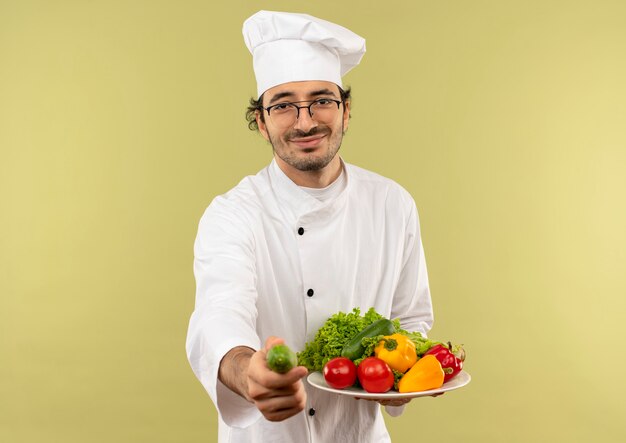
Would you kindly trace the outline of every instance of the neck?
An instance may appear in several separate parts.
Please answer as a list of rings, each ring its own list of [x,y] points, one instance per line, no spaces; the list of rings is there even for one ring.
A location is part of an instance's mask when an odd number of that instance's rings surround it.
[[[336,180],[341,173],[342,169],[341,161],[339,155],[337,155],[332,159],[330,163],[320,170],[310,171],[301,171],[286,163],[276,155],[275,156],[276,163],[286,176],[293,181],[296,185],[311,188],[323,188],[328,186]]]

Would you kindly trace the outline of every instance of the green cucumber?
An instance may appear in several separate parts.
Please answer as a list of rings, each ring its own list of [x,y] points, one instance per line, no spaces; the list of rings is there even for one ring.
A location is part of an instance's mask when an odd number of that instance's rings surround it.
[[[362,340],[367,337],[375,337],[379,335],[390,335],[396,332],[393,323],[385,317],[374,322],[355,335],[344,347],[341,353],[342,356],[354,361],[362,356],[365,349],[362,344]]]
[[[267,353],[266,358],[268,366],[272,371],[279,373],[286,373],[297,365],[297,356],[286,344],[279,344],[272,347]]]

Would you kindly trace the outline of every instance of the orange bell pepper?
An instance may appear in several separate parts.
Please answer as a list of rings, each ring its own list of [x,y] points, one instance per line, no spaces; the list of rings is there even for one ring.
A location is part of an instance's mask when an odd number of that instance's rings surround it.
[[[432,355],[427,355],[418,360],[412,367],[398,382],[398,391],[401,393],[415,392],[436,389],[442,386],[444,381],[444,372],[440,362]]]
[[[401,334],[396,333],[389,336],[385,336],[374,349],[375,355],[388,364],[390,368],[403,373],[405,372],[416,363],[417,359],[415,344],[406,336]]]

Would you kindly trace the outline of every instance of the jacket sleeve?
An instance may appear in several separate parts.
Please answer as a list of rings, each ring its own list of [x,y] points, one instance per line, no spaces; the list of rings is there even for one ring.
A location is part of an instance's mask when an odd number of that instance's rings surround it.
[[[394,297],[392,307],[391,318],[399,319],[403,328],[409,331],[416,331],[425,336],[432,326],[434,319],[423,247],[421,239],[418,215],[414,200],[405,192],[405,206],[408,210],[406,220],[405,238],[403,260],[403,264]],[[401,416],[406,405],[401,406],[385,406],[386,412],[393,417]]]
[[[392,318],[399,318],[403,329],[419,332],[425,336],[432,327],[434,318],[423,245],[421,239],[418,214],[414,201],[407,192],[405,199],[407,210],[403,264],[397,286],[392,307]]]
[[[218,371],[221,360],[228,351],[237,346],[246,346],[256,350],[260,348],[260,341],[256,331],[256,279],[253,236],[248,226],[242,221],[230,202],[219,196],[209,207],[201,219],[194,247],[194,273],[196,281],[196,291],[195,308],[190,320],[186,344],[187,356],[194,373],[210,396],[224,422],[231,427],[248,427],[262,416],[255,406],[230,390],[218,380]]]

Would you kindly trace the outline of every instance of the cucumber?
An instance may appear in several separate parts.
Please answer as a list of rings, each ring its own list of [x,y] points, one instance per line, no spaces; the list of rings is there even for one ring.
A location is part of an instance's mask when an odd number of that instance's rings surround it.
[[[297,365],[297,356],[286,344],[279,344],[272,347],[267,353],[266,358],[268,366],[272,371],[279,373],[286,373]]]
[[[390,335],[396,332],[393,323],[385,317],[374,322],[355,335],[344,347],[341,353],[342,356],[354,361],[362,356],[365,350],[364,346],[362,344],[362,340],[367,337],[374,337],[380,335]]]

